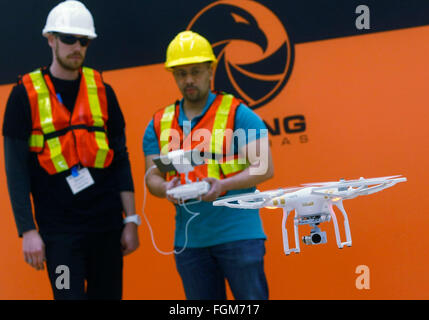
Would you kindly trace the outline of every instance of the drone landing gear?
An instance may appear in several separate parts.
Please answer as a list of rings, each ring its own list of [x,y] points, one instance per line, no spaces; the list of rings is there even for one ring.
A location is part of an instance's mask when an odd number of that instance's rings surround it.
[[[343,242],[341,242],[341,236],[340,236],[338,224],[335,213],[331,204],[330,208],[330,214],[333,220],[334,227],[336,238],[337,245],[341,250],[346,244],[349,248],[350,247],[352,246],[352,242],[350,228],[347,215],[343,206],[342,201],[339,201],[335,203],[335,204],[339,210],[340,210],[343,215],[344,219],[344,227],[347,241]]]
[[[286,224],[287,218],[290,212],[285,208],[283,208],[282,230],[283,240],[283,244],[284,252],[287,256],[288,255],[292,252],[299,253],[300,251],[299,243],[298,226],[296,222],[296,217],[295,220],[294,226],[295,242],[295,248],[291,249],[289,247],[288,235],[286,227]]]
[[[282,223],[283,243],[284,251],[287,256],[292,252],[299,253],[300,251],[300,242],[298,229],[298,225],[302,225],[309,224],[312,228],[310,235],[303,237],[303,243],[310,245],[315,245],[319,244],[326,243],[326,233],[321,231],[317,226],[321,223],[330,220],[330,215],[326,214],[321,214],[319,215],[300,217],[295,210],[294,224],[294,228],[295,248],[289,249],[288,236],[286,225],[287,218],[291,210],[287,212],[286,208],[283,208],[283,219]]]
[[[321,231],[318,227],[319,224],[323,222],[330,221],[331,216],[333,221],[337,245],[341,249],[345,246],[352,247],[352,242],[350,228],[347,215],[341,202],[334,203],[342,213],[344,218],[344,226],[346,237],[346,241],[342,242],[339,230],[338,223],[335,213],[331,205],[329,214],[325,214],[301,217],[296,213],[294,219],[294,228],[295,248],[289,248],[288,234],[286,226],[286,221],[291,210],[283,209],[282,229],[284,253],[288,255],[293,252],[298,253],[300,252],[300,242],[299,238],[298,225],[309,224],[312,228],[310,235],[303,237],[304,243],[312,245],[326,243],[326,233]]]

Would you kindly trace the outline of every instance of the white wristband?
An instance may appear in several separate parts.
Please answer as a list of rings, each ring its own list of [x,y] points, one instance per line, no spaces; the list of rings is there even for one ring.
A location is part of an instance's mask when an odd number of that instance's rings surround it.
[[[123,224],[129,223],[131,222],[136,224],[138,227],[141,223],[141,217],[137,214],[133,214],[135,215],[132,215],[125,217],[123,221],[125,223]]]

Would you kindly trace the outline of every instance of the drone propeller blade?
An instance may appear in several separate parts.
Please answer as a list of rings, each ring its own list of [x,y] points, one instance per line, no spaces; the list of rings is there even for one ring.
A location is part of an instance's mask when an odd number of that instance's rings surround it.
[[[344,182],[333,185],[325,186],[313,187],[312,192],[314,194],[326,196],[330,198],[334,198],[338,197],[342,199],[350,199],[362,195],[368,195],[382,190],[391,187],[400,182],[408,181],[405,177],[400,178],[388,179],[377,178],[369,179],[364,179],[356,181]]]
[[[279,192],[276,192],[276,196],[279,196],[284,194],[287,193],[295,192],[296,191],[305,188],[302,186],[298,186],[300,187],[293,187],[283,188],[276,190]]]
[[[251,193],[238,194],[219,198],[213,202],[213,206],[218,206],[226,204],[226,203],[231,204],[238,201],[250,201],[254,202],[263,201],[267,198],[273,197],[277,194],[277,190],[261,192],[260,193],[257,189],[255,192]]]
[[[338,197],[342,198],[344,197],[344,193],[338,193],[334,191],[331,189],[327,189],[323,187],[320,188],[316,187],[311,190],[312,195],[313,194],[318,195],[322,195],[326,197],[332,198],[336,198]]]
[[[329,182],[319,182],[305,183],[301,184],[306,187],[317,186],[321,186],[330,185],[334,183],[336,183],[339,181],[333,181]]]
[[[240,208],[251,208],[262,207],[268,201],[274,198],[285,194],[291,192],[301,189],[303,187],[291,187],[293,188],[278,189],[274,190],[270,190],[262,192],[257,191],[253,193],[249,193],[230,196],[219,198],[213,202],[213,206],[226,206]]]
[[[303,186],[317,186],[315,187],[322,186],[331,186],[339,184],[350,183],[357,183],[359,184],[364,181],[368,184],[376,184],[383,180],[387,180],[395,178],[401,177],[401,175],[392,175],[394,176],[389,176],[364,179],[366,178],[355,179],[349,180],[341,179],[338,181],[323,182],[307,183],[303,184]]]
[[[332,188],[337,188],[340,192],[341,190],[340,189],[351,187],[355,187],[366,186],[381,184],[391,184],[389,183],[397,184],[395,183],[406,181],[406,178],[395,178],[391,179],[381,178],[373,178],[369,179],[364,179],[349,181],[341,182],[337,182],[337,183],[324,186],[318,186],[317,188],[320,190]]]

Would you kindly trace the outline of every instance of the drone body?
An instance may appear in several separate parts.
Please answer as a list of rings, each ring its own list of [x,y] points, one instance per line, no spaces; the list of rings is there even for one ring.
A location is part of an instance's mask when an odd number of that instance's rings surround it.
[[[386,177],[367,179],[362,178],[355,180],[306,184],[302,187],[281,189],[262,192],[256,191],[255,193],[223,198],[215,201],[212,205],[247,209],[266,208],[283,208],[282,228],[284,252],[288,256],[291,252],[300,253],[298,226],[307,224],[312,227],[311,234],[302,238],[303,242],[309,245],[327,243],[326,233],[319,229],[319,224],[325,222],[333,221],[337,245],[340,248],[352,245],[351,233],[347,214],[343,206],[342,200],[351,199],[361,195],[366,195],[374,193],[393,186],[397,183],[406,181],[406,178],[398,178],[399,176]],[[294,228],[295,248],[289,249],[288,236],[286,222],[291,211],[295,211],[294,224]],[[341,240],[337,219],[333,207],[334,206],[338,207],[344,218],[344,225],[346,241]]]

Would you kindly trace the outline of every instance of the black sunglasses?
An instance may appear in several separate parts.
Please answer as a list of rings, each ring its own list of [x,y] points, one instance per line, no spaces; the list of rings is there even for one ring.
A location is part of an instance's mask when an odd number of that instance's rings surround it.
[[[78,37],[71,35],[68,34],[54,33],[60,40],[62,42],[65,44],[71,45],[77,43],[75,42],[79,41],[81,46],[85,47],[90,43],[91,39],[84,37]]]

